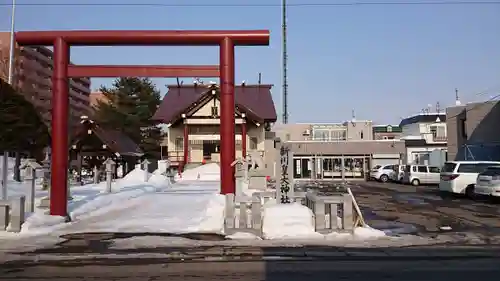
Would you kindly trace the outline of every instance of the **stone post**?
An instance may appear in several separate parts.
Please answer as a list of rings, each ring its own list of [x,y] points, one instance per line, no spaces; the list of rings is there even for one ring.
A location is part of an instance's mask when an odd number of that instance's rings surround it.
[[[93,173],[94,179],[93,177],[93,182],[94,184],[98,184],[99,182],[99,170],[97,166],[94,166]]]
[[[147,182],[148,182],[149,178],[149,174],[148,167],[150,163],[148,160],[149,159],[143,159],[145,160],[141,163],[142,165],[142,167],[144,171],[144,181]]]
[[[35,207],[36,187],[36,170],[42,168],[42,166],[37,163],[36,160],[32,159],[28,159],[23,166],[20,167],[20,169],[25,169],[27,170],[27,174],[30,175],[31,184],[30,193],[29,200],[30,198],[28,211],[30,212],[34,212]]]
[[[117,164],[110,158],[109,158],[103,163],[105,164],[106,174],[106,191],[107,193],[111,193],[112,191],[112,181],[114,169],[114,165]]]

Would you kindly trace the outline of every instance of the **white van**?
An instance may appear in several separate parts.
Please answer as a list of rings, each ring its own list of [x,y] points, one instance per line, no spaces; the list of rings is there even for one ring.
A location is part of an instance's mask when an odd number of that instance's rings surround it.
[[[494,166],[499,166],[500,162],[490,161],[449,161],[444,164],[441,174],[441,179],[439,185],[439,190],[442,192],[449,192],[455,194],[465,194],[471,198],[474,194],[474,188],[477,180],[478,174],[484,171],[489,167]]]
[[[440,180],[440,168],[435,166],[421,165],[406,165],[403,177],[403,184],[410,184],[416,186],[423,184],[439,184]]]

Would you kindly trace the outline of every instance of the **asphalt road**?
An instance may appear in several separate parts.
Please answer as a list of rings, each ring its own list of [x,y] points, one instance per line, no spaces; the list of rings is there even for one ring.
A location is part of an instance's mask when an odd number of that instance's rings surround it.
[[[403,256],[392,255],[378,256],[373,253],[365,257],[367,249],[355,249],[347,250],[347,254],[328,260],[324,259],[294,261],[286,260],[264,260],[242,261],[191,261],[175,262],[164,259],[115,259],[60,261],[51,260],[35,261],[22,261],[0,264],[0,280],[114,280],[168,280],[172,281],[209,280],[268,280],[272,281],[315,280],[416,280],[440,280],[469,281],[480,276],[482,280],[496,280],[500,274],[500,254],[487,256],[474,255],[475,250],[462,249],[461,255],[450,255],[444,258],[434,258],[430,255],[419,255],[418,251],[408,255],[408,248],[402,248]],[[440,198],[436,187],[416,187],[387,183],[368,182],[354,185],[352,189],[368,223],[374,227],[412,226],[417,234],[426,235],[444,232],[440,227],[449,226],[454,231],[464,231],[480,233],[486,235],[500,235],[500,205],[461,198]],[[100,245],[90,245],[72,237],[62,250],[55,249],[54,254],[96,252],[108,252],[105,246],[106,241],[90,241]],[[479,251],[499,252],[488,246],[481,246]],[[433,250],[439,253],[450,246],[442,246]],[[341,250],[332,248],[320,250],[330,253]],[[251,249],[241,248],[241,255],[250,253]],[[155,250],[165,253],[168,249],[156,248]],[[39,253],[51,253],[50,248]],[[264,255],[267,250],[255,251]],[[215,239],[218,237],[203,237],[207,239]],[[388,249],[389,253],[399,249]]]
[[[417,234],[425,235],[443,232],[443,227],[449,227],[452,232],[473,232],[488,235],[500,235],[500,205],[489,202],[472,200],[465,198],[448,197],[442,198],[439,194],[437,186],[422,186],[416,187],[392,183],[366,182],[353,185],[352,190],[365,218],[370,225],[377,228],[393,223],[394,227],[401,225],[413,226]]]
[[[492,258],[485,259],[429,260],[409,260],[403,261],[391,260],[387,261],[374,259],[370,260],[350,261],[261,261],[239,262],[198,262],[170,263],[159,261],[137,260],[133,264],[68,265],[63,263],[48,265],[28,265],[16,268],[0,268],[0,280],[15,280],[19,281],[32,280],[55,280],[59,281],[80,280],[126,280],[149,281],[158,280],[181,281],[202,280],[206,281],[235,280],[243,281],[250,280],[284,281],[305,280],[356,280],[360,281],[397,280],[412,281],[452,280],[456,281],[465,280],[469,281],[480,276],[482,280],[496,280],[500,273],[499,260]]]

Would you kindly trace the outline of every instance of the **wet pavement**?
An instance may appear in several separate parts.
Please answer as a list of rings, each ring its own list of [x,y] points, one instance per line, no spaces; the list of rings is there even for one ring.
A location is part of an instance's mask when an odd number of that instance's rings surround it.
[[[0,269],[0,280],[102,280],[144,280],[148,281],[161,280],[261,280],[276,281],[307,280],[389,280],[468,280],[481,276],[485,280],[493,280],[500,272],[498,255],[470,255],[470,250],[454,250],[454,256],[434,258],[424,255],[418,255],[406,256],[403,252],[390,258],[381,258],[377,255],[362,256],[367,250],[353,249],[350,257],[344,256],[332,259],[304,260],[291,260],[279,259],[273,260],[209,261],[174,261],[163,259],[148,259],[142,258],[121,260],[117,259],[28,262],[4,264]]]
[[[440,234],[459,233],[475,233],[487,238],[482,241],[484,246],[489,246],[500,244],[500,239],[490,238],[495,236],[500,238],[500,205],[482,201],[474,201],[466,198],[440,197],[437,187],[416,187],[389,183],[363,182],[349,185],[364,215],[365,220],[370,226],[385,231],[387,235],[396,236],[407,234],[413,234],[425,237],[435,237]],[[174,253],[184,254],[194,251],[205,257],[209,255],[207,251],[214,252],[214,256],[221,255],[227,256],[231,252],[239,256],[244,255],[262,255],[263,249],[258,247],[240,246],[211,246],[190,248],[185,246],[173,247],[160,246],[129,249],[121,249],[113,247],[113,242],[117,240],[143,236],[154,236],[183,238],[191,240],[221,242],[227,239],[223,236],[214,234],[188,234],[176,235],[161,233],[77,233],[61,236],[64,240],[53,246],[23,252],[15,251],[21,255],[32,256],[45,254],[52,255],[105,254],[123,255],[139,253],[155,254]]]
[[[454,197],[441,197],[438,190],[437,186],[422,186],[416,187],[391,183],[364,182],[351,185],[351,189],[364,215],[366,222],[373,227],[383,229],[390,233],[410,233],[425,236],[446,232],[472,232],[485,235],[500,235],[500,205],[485,201],[477,201],[466,198]]]

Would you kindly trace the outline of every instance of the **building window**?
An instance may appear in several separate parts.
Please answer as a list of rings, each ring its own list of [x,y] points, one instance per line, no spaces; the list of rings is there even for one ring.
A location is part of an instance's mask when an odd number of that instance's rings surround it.
[[[183,138],[181,137],[177,137],[175,140],[175,150],[178,151],[182,151],[183,149]]]
[[[250,149],[253,150],[257,150],[258,141],[257,137],[251,137],[250,140]]]
[[[334,140],[345,140],[346,138],[346,130],[333,129],[316,129],[314,130],[313,131],[313,140],[329,141]]]
[[[430,131],[433,137],[433,138],[442,139],[446,138],[446,128],[443,126],[430,126]]]
[[[345,140],[346,138],[346,131],[344,130],[332,130],[331,133],[331,140]]]
[[[168,147],[166,146],[162,146],[164,145],[160,146],[161,158],[164,159],[168,158]]]
[[[316,129],[314,130],[313,131],[313,140],[320,140],[325,141],[329,140],[330,136],[330,131],[326,129]]]
[[[387,132],[392,132],[392,126],[388,125],[390,126],[387,126]]]

